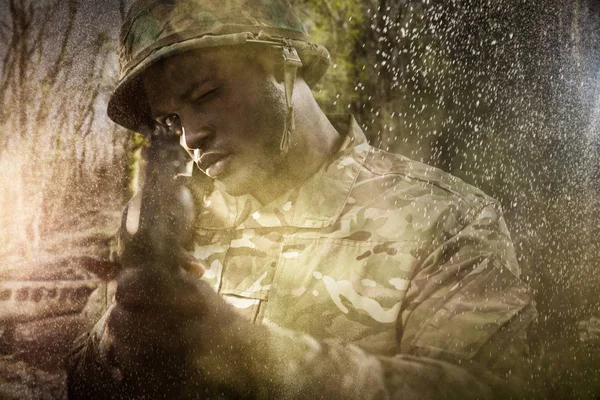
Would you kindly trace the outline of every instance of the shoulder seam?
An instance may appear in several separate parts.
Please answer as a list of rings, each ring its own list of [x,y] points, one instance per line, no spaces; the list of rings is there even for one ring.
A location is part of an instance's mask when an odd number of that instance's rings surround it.
[[[489,205],[498,206],[499,202],[495,199],[474,186],[451,174],[436,167],[430,166],[421,162],[412,160],[401,154],[391,153],[377,148],[371,147],[371,153],[383,153],[394,158],[402,158],[404,162],[413,163],[417,163],[429,168],[440,171],[452,180],[450,183],[454,185],[459,184],[466,185],[476,191],[476,194],[480,200],[479,202],[470,201],[466,195],[462,194],[457,190],[453,190],[441,184],[441,181],[433,179],[428,179],[405,170],[401,171],[397,170],[392,170],[383,172],[373,168],[367,161],[363,162],[363,167],[372,173],[380,176],[395,175],[406,177],[420,182],[426,185],[430,185],[440,189],[454,196],[463,202],[472,209],[479,210]]]

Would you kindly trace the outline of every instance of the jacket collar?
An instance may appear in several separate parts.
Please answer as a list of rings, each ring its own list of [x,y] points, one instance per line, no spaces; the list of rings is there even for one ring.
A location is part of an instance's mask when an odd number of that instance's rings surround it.
[[[196,224],[197,228],[207,230],[260,228],[265,227],[276,227],[321,228],[331,225],[339,216],[344,208],[351,190],[370,148],[362,131],[353,116],[327,116],[339,132],[347,132],[339,151],[310,178],[299,186],[291,189],[270,203],[263,206],[251,195],[233,197],[225,192],[217,180],[215,181],[214,190],[201,199],[201,210]]]

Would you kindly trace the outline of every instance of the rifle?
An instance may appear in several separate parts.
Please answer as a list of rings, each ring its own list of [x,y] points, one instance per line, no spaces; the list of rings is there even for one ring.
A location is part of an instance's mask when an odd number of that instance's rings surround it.
[[[180,145],[180,138],[170,129],[158,126],[150,137],[150,142],[145,155],[146,165],[142,189],[133,197],[124,211],[119,239],[120,257],[123,268],[159,268],[176,273],[184,260],[184,252],[181,248],[187,248],[192,244],[195,213],[193,196],[187,186],[191,176],[191,166],[185,151]]]

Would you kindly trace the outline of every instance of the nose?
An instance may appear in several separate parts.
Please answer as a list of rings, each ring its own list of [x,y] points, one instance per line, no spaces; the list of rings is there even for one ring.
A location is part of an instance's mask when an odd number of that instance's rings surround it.
[[[191,150],[197,150],[201,151],[206,149],[209,138],[213,136],[213,129],[208,126],[202,126],[199,128],[193,126],[186,125],[183,117],[178,114],[174,114],[166,118],[165,122],[169,128],[177,135],[182,137],[181,144]]]
[[[184,137],[185,143],[189,149],[196,149],[205,150],[207,146],[207,141],[212,135],[212,130],[208,127],[203,127],[194,131],[183,129],[185,134]]]

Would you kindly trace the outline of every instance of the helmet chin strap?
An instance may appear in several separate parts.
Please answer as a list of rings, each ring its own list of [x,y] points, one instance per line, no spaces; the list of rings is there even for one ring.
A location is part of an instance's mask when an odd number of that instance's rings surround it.
[[[280,144],[280,150],[283,155],[287,154],[291,145],[291,136],[295,128],[295,123],[293,103],[292,104],[294,86],[298,69],[303,65],[295,48],[291,46],[283,46],[284,70],[284,83],[287,111],[283,134]]]
[[[201,154],[199,149],[193,149],[189,147],[188,146],[184,127],[181,127],[180,144],[185,150],[195,163],[198,163],[200,159]]]
[[[201,152],[199,148],[193,149],[189,147],[188,148],[187,141],[185,131],[185,127],[181,126],[180,145],[188,154],[191,157],[193,165],[194,163],[201,170],[206,174],[206,171],[203,171],[200,167],[199,160],[200,162]]]

